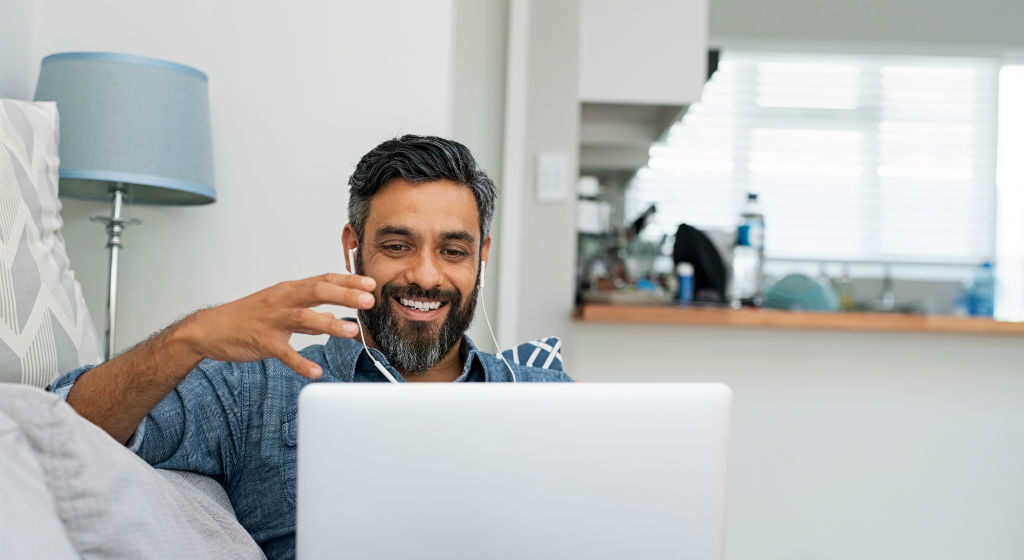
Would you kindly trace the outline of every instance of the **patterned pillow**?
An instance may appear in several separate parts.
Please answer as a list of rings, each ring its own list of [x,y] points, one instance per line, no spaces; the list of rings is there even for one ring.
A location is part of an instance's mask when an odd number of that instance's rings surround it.
[[[560,349],[562,344],[558,337],[553,336],[528,342],[502,352],[505,358],[512,363],[558,371],[564,371]]]
[[[61,204],[58,198],[58,115],[55,103],[0,99],[0,382],[15,382],[44,387],[62,373],[85,363],[97,363],[102,361],[98,338],[79,286],[70,267],[62,234]]]

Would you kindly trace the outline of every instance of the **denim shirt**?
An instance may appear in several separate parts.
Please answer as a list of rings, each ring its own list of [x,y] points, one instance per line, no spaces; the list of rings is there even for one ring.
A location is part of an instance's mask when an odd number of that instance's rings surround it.
[[[239,521],[270,559],[294,558],[296,479],[297,404],[298,392],[309,382],[384,382],[388,381],[374,366],[358,340],[331,337],[326,344],[309,346],[299,353],[320,366],[324,375],[316,381],[299,376],[276,358],[242,364],[204,360],[148,414],[125,445],[155,468],[192,471],[215,478],[225,488]],[[556,382],[573,381],[560,369],[559,348],[541,341],[522,345],[505,353],[520,382]],[[461,350],[465,368],[456,382],[512,382],[507,366],[495,355],[477,350],[468,336],[463,336]],[[49,388],[66,399],[74,383],[91,365],[63,374]],[[405,381],[377,349],[369,349],[400,383]],[[548,359],[536,359],[542,348],[548,349]],[[520,355],[528,365],[521,364]]]

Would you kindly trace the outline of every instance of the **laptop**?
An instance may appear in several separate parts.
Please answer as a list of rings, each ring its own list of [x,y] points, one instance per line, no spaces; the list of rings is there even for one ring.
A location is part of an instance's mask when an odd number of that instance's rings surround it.
[[[333,559],[621,559],[626,558],[715,560],[722,559],[731,392],[726,385],[673,383],[478,384],[310,384],[300,392],[297,480],[297,556],[300,560]]]

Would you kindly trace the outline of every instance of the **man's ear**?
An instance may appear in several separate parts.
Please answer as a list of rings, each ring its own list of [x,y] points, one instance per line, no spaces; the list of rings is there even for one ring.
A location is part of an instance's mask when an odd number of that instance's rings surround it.
[[[481,260],[485,261],[489,261],[489,252],[491,244],[491,237],[488,237],[484,243],[481,248]]]
[[[350,268],[349,265],[348,255],[350,250],[358,247],[358,237],[350,223],[344,226],[342,238],[343,250],[343,255],[348,271],[349,272],[354,274],[356,272]]]

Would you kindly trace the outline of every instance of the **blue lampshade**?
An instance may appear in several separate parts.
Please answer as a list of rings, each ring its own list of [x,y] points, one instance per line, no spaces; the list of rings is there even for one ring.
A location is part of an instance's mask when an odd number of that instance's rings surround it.
[[[81,52],[53,54],[43,59],[35,99],[57,101],[60,121],[60,196],[110,201],[113,184],[121,184],[127,192],[126,203],[173,205],[207,204],[215,201],[207,78],[205,74],[188,66],[151,58],[121,54]]]

